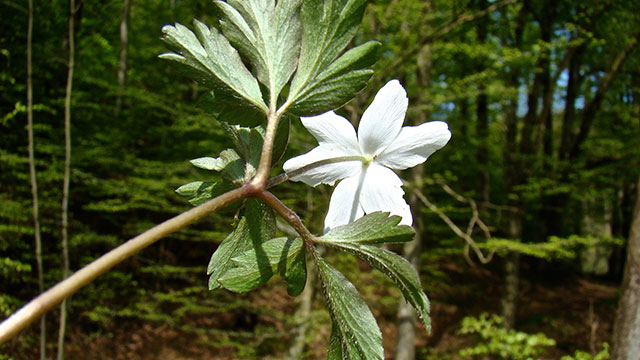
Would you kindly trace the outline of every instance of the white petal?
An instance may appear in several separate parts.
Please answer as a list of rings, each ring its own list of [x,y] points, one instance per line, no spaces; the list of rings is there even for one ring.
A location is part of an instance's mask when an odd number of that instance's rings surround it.
[[[338,226],[347,224],[356,220],[364,215],[364,211],[360,205],[359,198],[365,173],[361,173],[343,180],[336,186],[331,197],[328,213],[325,219],[324,230],[325,233]]]
[[[396,170],[403,170],[417,165],[426,161],[428,157],[436,151],[446,145],[450,138],[451,134],[446,123],[439,121],[435,121],[422,124],[415,127],[403,127],[395,140],[376,158],[376,162]]]
[[[370,106],[365,110],[360,123],[358,131],[359,145],[364,153],[370,155],[376,155],[383,151],[396,137],[400,131],[403,123],[408,104],[406,92],[398,80],[392,80],[379,90]]]
[[[363,209],[367,214],[378,211],[389,212],[394,215],[402,216],[400,224],[407,225],[412,225],[412,217],[409,206],[403,198],[404,192],[402,188],[402,181],[391,169],[372,163],[368,167],[362,188],[362,192],[360,196],[360,203]]]
[[[317,139],[320,144],[335,144],[340,147],[346,152],[359,154],[360,153],[355,130],[352,124],[345,118],[336,114],[332,111],[313,117],[303,117],[301,120],[306,129]]]
[[[362,167],[362,163],[359,159],[354,161],[346,161],[317,166],[303,172],[298,175],[290,177],[290,180],[303,182],[314,187],[321,183],[332,185],[337,181],[346,177],[352,176],[360,172]],[[339,157],[345,156],[343,149],[339,149],[333,144],[325,144],[317,147],[305,154],[287,160],[283,165],[284,171],[288,173],[298,170],[306,166],[317,162]]]

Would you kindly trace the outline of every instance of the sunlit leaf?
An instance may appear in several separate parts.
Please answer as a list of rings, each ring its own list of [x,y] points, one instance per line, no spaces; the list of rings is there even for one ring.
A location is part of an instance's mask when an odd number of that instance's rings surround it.
[[[328,233],[318,238],[318,241],[329,243],[347,242],[365,244],[373,244],[395,242],[403,242],[410,241],[415,233],[413,229],[409,226],[397,224],[402,220],[400,216],[389,216],[389,213],[383,212],[375,212],[366,215],[352,223],[331,229]]]
[[[183,25],[178,24],[174,26],[168,25],[163,27],[163,39],[169,48],[176,52],[159,55],[161,58],[171,61],[177,64],[197,81],[214,90],[216,96],[224,94],[237,97],[239,101],[243,99],[252,105],[266,112],[267,108],[265,104],[257,81],[243,63],[238,53],[231,45],[226,38],[219,33],[215,28],[210,28],[198,21],[194,20],[195,33]]]
[[[225,275],[233,266],[231,259],[241,254],[250,249],[255,248],[264,242],[274,237],[276,232],[275,221],[275,215],[272,209],[259,201],[254,199],[250,199],[246,201],[246,210],[244,215],[237,225],[233,232],[226,237],[212,256],[207,269],[207,274],[210,275],[209,288],[212,290],[220,287],[218,279]]]
[[[300,256],[304,257],[303,246],[303,241],[299,238],[293,238],[279,237],[257,245],[238,256],[233,258],[234,267],[225,273],[225,275],[218,279],[224,288],[237,292],[246,292],[252,290],[265,283],[275,274],[279,273],[284,277],[286,273],[291,273],[291,268],[299,266],[299,260]],[[297,275],[302,272],[298,269],[292,272]]]

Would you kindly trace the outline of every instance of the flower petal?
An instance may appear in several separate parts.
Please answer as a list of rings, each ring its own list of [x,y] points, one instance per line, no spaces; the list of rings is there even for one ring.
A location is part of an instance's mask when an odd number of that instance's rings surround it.
[[[360,203],[363,209],[367,214],[378,211],[389,212],[393,215],[398,215],[402,217],[400,224],[405,225],[412,225],[412,215],[409,207],[403,197],[404,193],[401,180],[391,169],[372,163],[368,167],[362,188],[362,192],[360,195]]]
[[[364,211],[360,204],[359,199],[362,188],[362,183],[365,177],[365,171],[361,173],[343,180],[337,185],[331,197],[328,213],[325,219],[324,230],[325,233],[338,226],[347,224],[356,220],[364,215]]]
[[[352,124],[345,118],[336,114],[332,111],[320,115],[311,117],[303,117],[301,120],[306,129],[317,139],[320,144],[334,144],[341,148],[350,155],[356,155],[360,154],[358,143],[355,130]]]
[[[417,165],[426,161],[429,156],[439,149],[446,145],[450,138],[451,134],[446,123],[439,121],[425,123],[414,127],[407,126],[402,128],[396,139],[376,158],[376,162],[396,170],[403,170]]]
[[[376,155],[383,151],[396,137],[400,131],[403,123],[408,104],[408,100],[406,92],[398,80],[392,80],[379,90],[370,106],[365,110],[360,123],[358,131],[359,144],[362,151],[368,155]]]
[[[338,180],[357,174],[361,171],[362,163],[359,159],[352,161],[346,161],[326,164],[314,167],[294,176],[290,176],[290,180],[303,182],[314,187],[321,183],[332,185]],[[339,157],[345,156],[341,149],[336,149],[335,144],[327,144],[316,147],[307,153],[290,159],[285,162],[283,166],[284,171],[288,173],[293,172],[313,163]]]

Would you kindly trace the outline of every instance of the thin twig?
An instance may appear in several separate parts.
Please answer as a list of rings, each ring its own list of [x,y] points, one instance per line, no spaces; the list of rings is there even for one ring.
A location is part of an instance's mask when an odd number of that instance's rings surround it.
[[[484,255],[470,235],[464,232],[445,214],[435,205],[428,200],[426,196],[416,189],[414,192],[418,199],[427,206],[430,210],[434,212],[460,237],[466,241],[467,245],[471,247],[481,263],[485,264],[489,263],[492,259],[495,251],[491,251],[487,256]],[[467,261],[472,260],[466,254]]]

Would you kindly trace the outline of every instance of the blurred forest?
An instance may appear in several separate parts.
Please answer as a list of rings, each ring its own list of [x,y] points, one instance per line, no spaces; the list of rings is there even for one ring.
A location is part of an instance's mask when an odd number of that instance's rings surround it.
[[[390,79],[400,79],[410,96],[406,125],[441,119],[448,123],[454,137],[423,166],[404,172],[406,198],[412,207],[417,240],[394,249],[419,267],[423,286],[432,303],[433,332],[429,334],[407,311],[398,292],[385,277],[350,255],[329,254],[330,261],[356,284],[379,322],[388,359],[406,359],[414,341],[418,359],[514,358],[533,350],[532,358],[593,359],[611,340],[640,168],[640,5],[637,0],[371,0],[355,43],[378,39],[383,47],[369,86],[339,112],[356,123],[377,90]],[[162,25],[179,22],[190,27],[193,17],[212,25],[216,20],[212,3],[198,0],[75,0],[73,42],[68,36],[69,0],[34,1],[32,45],[33,126],[45,289],[63,279],[62,210],[65,158],[65,109],[70,43],[75,47],[73,86],[70,96],[71,156],[68,219],[69,266],[72,272],[135,235],[191,207],[174,189],[187,182],[215,180],[216,175],[193,168],[188,160],[213,155],[232,145],[199,99],[207,92],[156,57],[166,50],[160,40]],[[289,298],[280,279],[246,295],[207,289],[206,266],[217,245],[231,230],[236,209],[231,207],[156,243],[82,289],[69,300],[65,350],[68,359],[200,359],[325,358],[331,322],[311,282],[301,297]],[[27,110],[27,1],[5,0],[0,1],[2,32],[0,44],[0,314],[4,318],[39,293],[28,155]],[[273,190],[315,232],[320,233],[332,188],[323,186],[314,189],[300,183],[284,183]],[[39,355],[39,325],[35,324],[0,349],[0,359],[36,359]],[[286,154],[274,170],[280,171],[282,162],[317,145],[296,119]],[[46,317],[48,359],[55,355],[59,316],[55,310]],[[519,334],[534,340],[522,349],[507,340]],[[494,341],[504,345],[499,352],[477,346]]]

